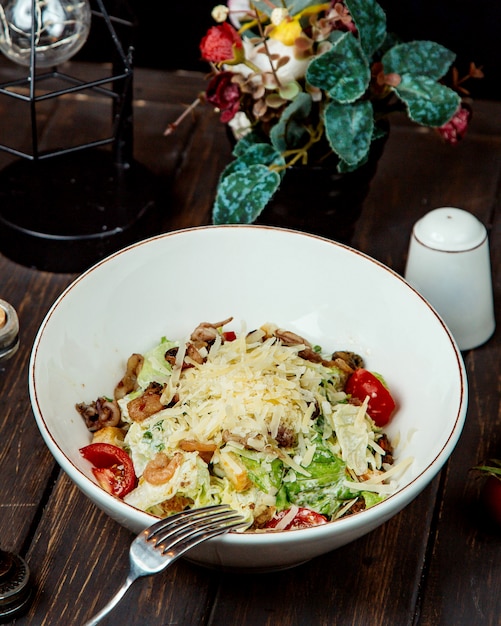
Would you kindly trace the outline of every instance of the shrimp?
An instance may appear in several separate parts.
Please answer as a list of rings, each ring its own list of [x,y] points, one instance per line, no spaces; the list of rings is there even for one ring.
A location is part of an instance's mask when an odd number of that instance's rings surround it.
[[[179,442],[179,447],[183,450],[189,452],[197,452],[202,459],[208,464],[211,460],[213,455],[217,448],[215,444],[206,443],[202,443],[197,441],[189,440],[183,440]]]
[[[176,452],[171,459],[164,452],[159,452],[153,459],[148,462],[143,472],[143,479],[152,485],[159,485],[167,483],[174,475],[176,470],[181,464],[183,456],[180,452]]]
[[[140,422],[154,414],[165,408],[161,400],[162,386],[157,383],[151,383],[141,396],[139,396],[128,402],[127,407],[130,418],[134,421]]]

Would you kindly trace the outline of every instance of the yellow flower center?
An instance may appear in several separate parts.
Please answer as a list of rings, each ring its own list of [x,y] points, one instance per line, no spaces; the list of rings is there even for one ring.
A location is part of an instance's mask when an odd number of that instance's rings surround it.
[[[270,38],[277,40],[288,46],[292,46],[297,38],[301,35],[302,29],[297,16],[293,18],[288,18],[273,28],[269,34]]]
[[[300,23],[301,17],[319,13],[326,10],[330,7],[330,3],[321,3],[307,8],[293,16],[289,16],[288,11],[286,10],[277,9],[272,12],[272,19],[271,21],[274,26],[268,33],[270,38],[277,40],[288,46],[292,46],[302,33],[302,27]]]

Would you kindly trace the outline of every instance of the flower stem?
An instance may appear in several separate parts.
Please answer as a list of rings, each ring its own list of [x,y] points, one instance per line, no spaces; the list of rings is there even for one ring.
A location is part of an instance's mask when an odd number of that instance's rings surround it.
[[[163,135],[167,136],[173,133],[184,119],[202,102],[203,102],[204,98],[203,93],[197,97],[197,99],[192,102],[176,120],[168,125],[164,131]]]
[[[301,148],[294,150],[288,150],[283,153],[283,157],[286,159],[291,156],[289,161],[287,162],[286,167],[290,167],[294,165],[299,161],[302,160],[303,164],[306,164],[308,159],[308,153],[311,147],[322,139],[324,125],[320,123],[314,130],[310,132],[310,138],[306,145]]]
[[[243,62],[246,66],[254,72],[254,73],[258,74],[262,71],[257,66],[247,59],[246,58]]]

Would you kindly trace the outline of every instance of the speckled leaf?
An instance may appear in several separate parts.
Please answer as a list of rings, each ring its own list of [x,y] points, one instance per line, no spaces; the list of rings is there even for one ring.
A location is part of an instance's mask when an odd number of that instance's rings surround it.
[[[238,140],[233,149],[232,154],[237,157],[241,156],[250,146],[261,143],[264,143],[264,138],[257,133],[253,131],[248,133]]]
[[[351,33],[347,32],[338,38],[331,49],[312,60],[307,69],[306,77],[309,83],[329,93],[332,99],[341,103],[348,103],[353,102],[362,96],[368,87],[370,76],[369,64],[360,43]]]
[[[372,104],[368,101],[363,101],[347,105],[332,103],[327,106],[324,113],[325,130],[329,143],[333,150],[347,166],[358,164],[365,158],[369,150],[374,126]]]
[[[249,224],[255,221],[278,188],[281,180],[279,174],[265,166],[259,164],[250,166],[246,169],[232,173],[220,181],[217,194],[213,208],[213,224],[219,224],[236,223]]]
[[[460,98],[458,94],[449,88],[425,76],[402,75],[400,84],[395,88],[395,92],[406,105],[410,119],[421,125],[436,127],[440,127],[450,120],[460,105]]]
[[[281,167],[285,165],[285,161],[281,153],[278,151],[271,145],[267,143],[260,143],[251,146],[244,152],[240,158],[245,161],[248,165],[259,164],[263,164],[268,166],[273,165]]]
[[[308,138],[308,133],[303,124],[310,114],[312,100],[310,95],[303,92],[298,95],[293,102],[286,107],[283,112],[278,123],[270,130],[270,141],[277,151],[282,152],[289,149],[297,148],[303,145]]]
[[[414,42],[403,43],[395,46],[386,52],[382,57],[382,61],[385,73],[410,74],[428,77],[437,80],[443,77],[449,69],[454,60],[456,55],[446,48],[437,43],[429,41],[412,41]]]
[[[371,140],[371,144],[369,150],[365,156],[358,162],[353,164],[348,163],[340,158],[337,167],[338,172],[343,173],[350,172],[354,171],[366,163],[369,159],[370,151],[374,142],[382,139],[388,135],[388,130],[383,128],[379,126],[375,123],[373,129]]]
[[[357,28],[362,48],[369,59],[380,48],[386,37],[386,16],[380,5],[374,0],[344,0],[347,7]]]
[[[282,155],[274,147],[267,143],[245,143],[245,137],[239,141],[233,153],[238,154],[238,158],[226,166],[221,175],[221,179],[234,172],[245,170],[251,165],[258,164],[262,164],[267,166],[274,165],[281,167],[285,166],[285,161]]]

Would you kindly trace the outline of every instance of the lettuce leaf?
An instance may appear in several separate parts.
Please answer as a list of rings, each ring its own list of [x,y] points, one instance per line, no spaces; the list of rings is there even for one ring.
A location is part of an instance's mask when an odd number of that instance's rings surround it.
[[[159,344],[144,354],[144,360],[143,365],[138,376],[138,384],[140,388],[144,390],[152,382],[157,382],[164,385],[170,377],[172,370],[171,366],[165,359],[165,353],[170,349],[177,346],[177,343],[170,341],[163,337]]]
[[[277,458],[270,461],[264,458],[258,453],[247,450],[245,455],[240,456],[240,459],[247,469],[250,480],[262,491],[275,496],[281,485],[283,476],[283,462]]]
[[[320,436],[315,438],[316,448],[312,461],[306,469],[310,473],[309,477],[296,474],[293,481],[284,480],[283,488],[277,497],[277,508],[286,508],[291,504],[308,508],[327,516],[332,516],[347,501],[359,495],[343,485],[346,476],[346,463],[328,448]]]

